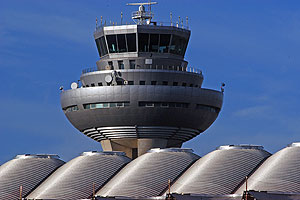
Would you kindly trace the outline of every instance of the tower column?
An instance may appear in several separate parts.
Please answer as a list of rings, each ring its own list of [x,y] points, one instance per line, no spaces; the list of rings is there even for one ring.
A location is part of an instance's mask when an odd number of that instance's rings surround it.
[[[149,150],[153,148],[166,148],[167,146],[168,140],[164,139],[137,139],[138,152],[138,156],[139,156],[145,153]]]
[[[153,148],[168,148],[168,140],[166,139],[152,139],[145,138],[141,139],[112,139],[102,140],[101,143],[103,151],[120,151],[125,152],[127,156],[133,159],[145,153],[149,150]]]

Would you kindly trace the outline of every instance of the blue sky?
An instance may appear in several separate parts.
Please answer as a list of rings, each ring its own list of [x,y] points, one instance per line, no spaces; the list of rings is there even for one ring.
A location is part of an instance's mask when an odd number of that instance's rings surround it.
[[[300,108],[298,104],[300,97],[299,82],[300,66],[300,2],[295,0],[282,1],[270,0],[200,0],[174,1],[161,0],[153,9],[157,21],[169,22],[169,13],[172,12],[174,21],[179,16],[183,17],[188,16],[192,34],[185,59],[193,66],[202,70],[205,78],[203,86],[207,88],[219,89],[221,81],[226,83],[223,108],[216,122],[203,134],[184,144],[184,147],[193,148],[197,154],[202,156],[223,144],[262,144],[269,152],[273,153],[294,141],[300,141]],[[100,144],[88,138],[75,129],[66,119],[60,107],[59,87],[62,85],[68,88],[71,82],[78,80],[82,69],[95,66],[95,62],[99,59],[93,39],[93,33],[95,26],[95,18],[101,16],[108,21],[120,21],[120,12],[123,11],[125,21],[131,21],[130,14],[136,8],[126,6],[127,1],[115,0],[87,0],[83,1],[59,0],[48,1],[32,0],[12,0],[8,1],[0,0],[0,69],[1,85],[0,102],[1,106],[0,125],[0,165],[11,159],[17,154],[32,153],[53,153],[58,154],[67,161],[85,151],[101,149]]]

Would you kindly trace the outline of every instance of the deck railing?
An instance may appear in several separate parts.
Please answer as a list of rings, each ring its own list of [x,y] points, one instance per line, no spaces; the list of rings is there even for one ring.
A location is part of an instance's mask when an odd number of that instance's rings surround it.
[[[202,70],[198,69],[199,68],[190,67],[186,67],[186,68],[178,66],[169,66],[159,65],[161,66],[155,65],[151,65],[146,68],[141,68],[138,66],[137,65],[135,69],[149,69],[164,70],[177,71],[181,71],[193,73],[202,74]],[[99,71],[97,67],[91,67],[82,70],[82,74],[84,74],[92,72]]]

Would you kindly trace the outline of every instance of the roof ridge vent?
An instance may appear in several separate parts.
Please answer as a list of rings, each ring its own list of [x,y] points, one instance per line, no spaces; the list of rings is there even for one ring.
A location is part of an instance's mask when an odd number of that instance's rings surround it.
[[[16,159],[20,159],[33,158],[42,158],[55,159],[59,159],[60,157],[56,154],[21,154],[23,155],[18,155],[14,158]]]
[[[153,148],[149,150],[148,149],[147,153],[151,153],[166,152],[185,152],[192,153],[193,151],[192,149],[188,148],[163,148],[165,149],[157,148]]]
[[[222,150],[237,149],[251,149],[264,150],[264,147],[260,145],[244,144],[240,144],[242,145],[223,145],[218,147],[217,150]]]
[[[127,155],[123,152],[117,151],[87,151],[89,152],[85,152],[81,153],[81,156],[85,156],[100,155],[114,155],[121,156],[125,156]]]
[[[288,145],[286,146],[289,147],[300,147],[300,142],[294,142]]]

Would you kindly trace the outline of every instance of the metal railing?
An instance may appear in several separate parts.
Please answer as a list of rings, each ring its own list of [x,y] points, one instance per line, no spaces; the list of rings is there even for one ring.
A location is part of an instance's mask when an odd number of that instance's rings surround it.
[[[144,24],[142,25],[149,26],[166,26],[179,28],[189,30],[189,26],[185,24],[177,22],[168,22],[156,21],[158,22],[151,21],[151,23],[149,24]],[[135,25],[138,23],[132,22],[124,22],[120,23],[111,21],[108,22],[104,21],[104,23],[96,26],[95,30],[95,34],[96,33],[101,31],[103,27],[115,26],[126,25]]]
[[[84,74],[92,72],[98,71],[98,68],[96,67],[90,67],[92,68],[87,68],[82,70],[82,74]]]
[[[140,68],[138,64],[135,69],[151,69],[162,70],[179,71],[194,73],[196,73],[202,75],[202,70],[198,69],[199,68],[190,67],[186,67],[186,68],[179,66],[175,66],[157,65],[147,65],[146,68]],[[92,72],[99,71],[97,67],[90,67],[92,68],[87,68],[82,70],[82,74],[84,74]]]
[[[142,18],[147,19],[151,18],[152,19],[154,15],[153,14],[152,12],[146,11],[135,11],[133,12],[132,13],[132,17],[133,19],[138,18]]]

